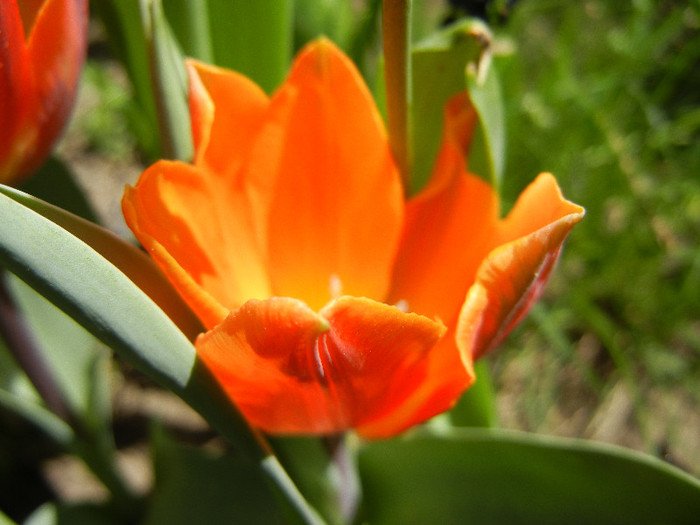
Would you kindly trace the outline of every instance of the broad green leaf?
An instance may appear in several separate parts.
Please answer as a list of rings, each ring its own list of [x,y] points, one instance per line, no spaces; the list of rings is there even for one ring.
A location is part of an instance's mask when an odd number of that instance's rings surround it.
[[[163,153],[165,158],[187,161],[191,160],[194,154],[194,150],[187,97],[188,91],[184,57],[172,33],[164,14],[161,0],[140,0],[142,22],[150,61],[151,84],[153,90]]]
[[[365,520],[374,525],[439,523],[443,525],[468,523],[489,524],[520,523],[556,524],[628,524],[653,523],[694,524],[700,514],[700,481],[658,459],[618,447],[577,440],[546,437],[522,433],[476,429],[459,429],[442,436],[417,435],[409,439],[367,444],[360,452],[360,468],[365,497]]]
[[[217,65],[240,72],[253,80],[269,94],[285,79],[292,55],[292,28],[293,0],[209,0],[210,16],[210,26],[214,60]]]
[[[449,98],[467,88],[467,71],[473,70],[478,77],[468,86],[475,91],[472,100],[481,119],[480,129],[476,131],[486,136],[481,138],[476,137],[468,154],[470,170],[496,186],[499,176],[498,169],[502,169],[503,123],[503,115],[494,71],[488,69],[488,46],[491,36],[485,25],[477,20],[458,23],[434,35],[415,46],[412,55],[413,109],[412,113],[414,162],[412,188],[414,192],[420,189],[430,176],[442,138],[444,107]]]
[[[253,463],[243,460],[239,455],[232,453],[218,453],[179,445],[166,436],[162,430],[157,429],[151,443],[154,459],[156,484],[144,521],[144,525],[188,525],[198,523],[211,525],[240,523],[251,524],[285,524],[283,517],[277,509],[274,498],[260,472]]]
[[[130,364],[184,399],[245,456],[257,463],[270,482],[289,518],[301,523],[323,523],[308,505],[260,437],[252,430],[205,366],[197,360],[194,348],[185,336],[156,304],[119,270],[86,244],[52,222],[4,194],[0,195],[0,263],[72,317],[92,334],[119,353]]]
[[[448,414],[452,425],[460,427],[466,426],[473,427],[492,427],[496,425],[497,419],[495,400],[495,393],[488,367],[485,361],[480,361],[475,364],[476,381],[461,397],[455,406]]]

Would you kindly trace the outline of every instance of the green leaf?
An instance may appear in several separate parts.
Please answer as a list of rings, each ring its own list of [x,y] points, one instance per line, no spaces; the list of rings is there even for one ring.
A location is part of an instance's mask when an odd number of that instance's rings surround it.
[[[117,57],[125,67],[134,90],[134,103],[137,107],[130,115],[141,146],[151,158],[160,158],[160,145],[158,141],[158,123],[150,76],[148,56],[138,2],[133,0],[101,0],[91,3],[90,10],[100,18],[104,25],[110,46]]]
[[[307,42],[322,36],[326,36],[342,49],[348,50],[351,45],[351,41],[356,23],[362,23],[362,18],[355,13],[356,6],[346,0],[296,0],[294,4],[295,18],[295,37],[299,46],[303,45]],[[375,8],[370,4],[369,9]],[[376,31],[376,26],[372,28]]]
[[[360,466],[365,495],[365,520],[374,525],[439,523],[443,525],[468,523],[489,524],[518,523],[558,524],[583,524],[696,523],[700,512],[700,481],[655,458],[618,447],[577,440],[554,438],[521,433],[475,429],[461,429],[444,436],[420,435],[400,441],[370,443],[360,451]]]
[[[285,524],[283,517],[277,509],[275,500],[259,470],[253,463],[241,459],[239,455],[231,453],[218,453],[179,445],[166,436],[160,428],[155,430],[151,445],[154,455],[156,484],[143,525],[188,525],[196,523],[229,525],[233,523],[258,524]]]
[[[163,5],[167,19],[185,54],[190,57],[209,63],[213,62],[212,40],[210,30],[208,0],[167,0]]]
[[[13,521],[8,517],[0,510],[0,525],[16,525],[14,521]]]
[[[495,68],[488,67],[488,59],[478,68],[469,66],[466,71],[467,83],[470,99],[479,117],[479,126],[473,138],[468,158],[470,170],[486,178],[498,190],[504,171],[506,154],[505,147],[505,116],[500,85]]]
[[[467,71],[475,71],[476,78],[469,82],[469,88],[475,90],[472,99],[482,122],[477,133],[484,133],[484,138],[474,140],[469,155],[470,170],[496,186],[499,175],[497,170],[502,168],[503,124],[503,114],[494,71],[488,69],[488,55],[487,44],[492,37],[484,24],[475,20],[465,20],[437,33],[414,47],[413,54],[413,108],[412,113],[414,162],[412,188],[414,192],[421,188],[429,178],[435,161],[442,137],[445,104],[451,97],[467,88],[467,78],[472,78]]]
[[[162,147],[165,158],[187,161],[191,160],[194,154],[194,148],[189,114],[187,78],[183,56],[163,12],[161,0],[140,0],[143,29],[150,61],[151,84],[153,89]]]
[[[280,85],[286,75],[291,60],[292,50],[292,28],[293,0],[209,0],[210,22],[214,60],[217,65],[237,71],[249,77],[269,94]]]
[[[452,425],[460,427],[466,426],[473,427],[494,427],[497,422],[497,416],[495,402],[495,393],[487,363],[483,361],[475,362],[476,381],[460,398],[455,406],[448,414]]]
[[[35,510],[23,523],[23,525],[117,525],[122,522],[107,505],[58,505],[54,503],[46,503]]]
[[[16,302],[33,332],[39,351],[46,361],[55,378],[63,396],[67,401],[72,413],[83,421],[87,427],[97,431],[104,430],[109,426],[111,410],[110,395],[110,367],[104,365],[109,363],[109,352],[93,337],[69,317],[17,278],[8,279],[8,286]]]

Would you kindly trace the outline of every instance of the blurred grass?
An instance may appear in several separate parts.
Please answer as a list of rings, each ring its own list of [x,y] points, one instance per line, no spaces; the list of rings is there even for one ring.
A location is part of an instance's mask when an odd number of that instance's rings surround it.
[[[700,39],[700,1],[682,1],[522,0],[498,35],[513,44],[513,53],[497,61],[507,104],[508,157],[503,199],[509,204],[535,174],[546,169],[556,174],[566,196],[587,208],[587,217],[573,232],[544,301],[491,361],[499,388],[507,393],[514,374],[520,378],[517,425],[540,431],[557,431],[573,398],[590,402],[589,420],[622,388],[632,408],[619,423],[632,435],[615,438],[663,454],[682,440],[686,449],[688,418],[700,410],[700,236]],[[589,421],[561,432],[593,435]],[[680,453],[697,470],[700,466],[687,449]],[[674,415],[668,404],[687,407]],[[585,402],[567,416],[572,418],[586,406]],[[658,402],[668,394],[673,401]]]

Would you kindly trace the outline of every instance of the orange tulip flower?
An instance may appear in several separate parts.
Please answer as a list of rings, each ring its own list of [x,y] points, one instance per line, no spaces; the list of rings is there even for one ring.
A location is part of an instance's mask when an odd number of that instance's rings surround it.
[[[86,47],[88,14],[88,0],[1,0],[0,5],[0,183],[10,183],[30,174],[44,162],[61,132],[72,108]]]
[[[541,292],[570,228],[583,217],[583,209],[564,200],[552,175],[542,175],[525,191],[507,218],[499,221],[497,196],[489,185],[468,171],[464,156],[477,117],[464,94],[453,99],[447,107],[444,140],[429,186],[406,202],[378,111],[358,72],[346,56],[325,38],[310,44],[299,54],[286,81],[270,99],[247,77],[193,61],[189,62],[190,102],[196,153],[193,164],[162,160],[146,170],[134,188],[127,188],[122,205],[129,226],[208,329],[195,342],[197,352],[249,420],[266,432],[288,434],[331,434],[353,428],[367,438],[389,437],[450,408],[474,379],[473,360],[492,349],[520,319]]]

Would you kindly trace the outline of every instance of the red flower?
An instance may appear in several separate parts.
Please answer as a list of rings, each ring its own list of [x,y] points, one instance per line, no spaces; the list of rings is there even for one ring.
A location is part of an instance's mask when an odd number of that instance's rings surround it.
[[[474,381],[472,362],[500,341],[540,294],[570,228],[583,217],[583,209],[563,199],[552,175],[542,175],[526,190],[505,220],[499,220],[497,195],[487,183],[468,172],[464,156],[477,117],[464,94],[447,105],[444,143],[430,183],[419,195],[405,202],[384,128],[371,96],[351,62],[330,42],[322,39],[308,46],[298,56],[288,78],[271,99],[242,75],[190,61],[191,111],[196,148],[194,165],[162,160],[146,170],[134,188],[128,188],[122,203],[127,223],[209,330],[196,340],[197,352],[252,423],[271,433],[334,433],[354,428],[365,437],[388,437],[450,408],[461,393]]]
[[[0,183],[14,182],[36,170],[51,152],[51,148],[61,132],[72,108],[86,47],[88,12],[87,0],[1,0],[0,5]]]

